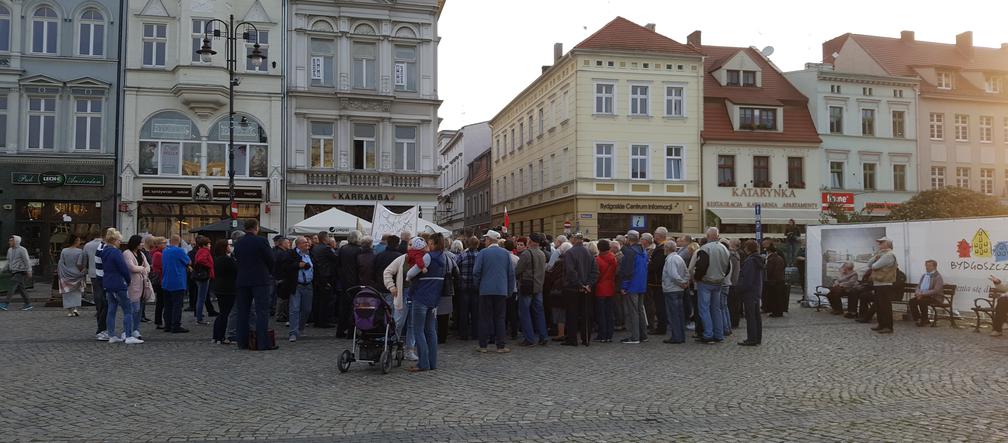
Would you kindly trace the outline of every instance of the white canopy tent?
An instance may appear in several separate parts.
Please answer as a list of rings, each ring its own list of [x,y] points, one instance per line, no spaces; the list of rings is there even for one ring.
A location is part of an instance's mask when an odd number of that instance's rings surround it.
[[[331,208],[294,225],[290,229],[290,234],[301,235],[316,234],[320,232],[327,232],[335,236],[347,236],[351,231],[357,229],[369,235],[371,228],[371,223],[365,220],[335,208]],[[449,235],[450,231],[439,226],[432,222],[420,218],[417,222],[420,231],[439,232]]]

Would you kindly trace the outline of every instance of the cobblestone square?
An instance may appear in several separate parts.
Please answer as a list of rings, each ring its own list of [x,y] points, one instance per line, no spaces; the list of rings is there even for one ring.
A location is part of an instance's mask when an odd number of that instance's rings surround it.
[[[439,370],[413,375],[400,368],[387,375],[358,363],[346,374],[337,373],[336,358],[349,343],[316,329],[299,343],[282,342],[278,351],[256,353],[210,344],[210,328],[189,323],[191,334],[165,334],[145,323],[145,345],[110,345],[93,340],[93,310],[84,310],[80,318],[68,318],[58,309],[0,313],[0,351],[4,381],[0,390],[0,441],[242,441],[246,440],[363,441],[1005,441],[1008,435],[1003,419],[1008,403],[1007,341],[973,333],[971,328],[918,328],[907,322],[897,322],[895,335],[878,336],[865,325],[793,304],[787,317],[765,320],[764,346],[751,349],[734,345],[735,340],[719,345],[665,345],[658,336],[641,345],[602,344],[575,348],[557,346],[518,348],[506,355],[476,353],[472,344],[452,340],[440,349]]]

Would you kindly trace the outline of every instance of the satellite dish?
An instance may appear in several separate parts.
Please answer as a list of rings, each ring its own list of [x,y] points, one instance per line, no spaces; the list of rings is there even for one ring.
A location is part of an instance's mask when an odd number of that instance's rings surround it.
[[[831,54],[834,59],[838,58],[840,54],[838,52],[834,52]]]
[[[766,57],[768,57],[772,55],[775,49],[771,46],[767,46],[762,49],[761,54]]]

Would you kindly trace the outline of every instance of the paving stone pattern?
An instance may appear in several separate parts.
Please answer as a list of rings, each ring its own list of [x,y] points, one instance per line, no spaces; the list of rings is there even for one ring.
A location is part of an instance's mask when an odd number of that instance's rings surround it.
[[[1008,441],[1008,340],[946,327],[918,328],[907,322],[897,322],[895,335],[878,336],[865,325],[794,305],[783,319],[765,319],[764,346],[753,348],[735,346],[744,329],[722,345],[665,345],[658,336],[641,345],[601,344],[584,347],[517,348],[510,354],[475,354],[472,342],[451,341],[440,349],[438,370],[414,375],[398,368],[386,376],[364,364],[354,364],[347,375],[336,372],[336,358],[349,342],[333,338],[330,330],[309,329],[307,338],[292,344],[282,340],[278,351],[253,353],[209,344],[210,328],[189,323],[190,334],[170,335],[145,324],[146,345],[111,345],[93,340],[93,310],[84,310],[80,318],[68,318],[58,309],[40,309],[34,312],[0,312],[0,441],[229,441],[270,440],[380,442],[615,441]]]

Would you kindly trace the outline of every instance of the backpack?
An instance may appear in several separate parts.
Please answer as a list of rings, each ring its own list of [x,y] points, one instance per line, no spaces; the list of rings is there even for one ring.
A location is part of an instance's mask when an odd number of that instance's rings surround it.
[[[895,288],[902,292],[907,282],[907,277],[903,271],[897,268],[896,273],[896,279],[893,284],[894,288]]]

